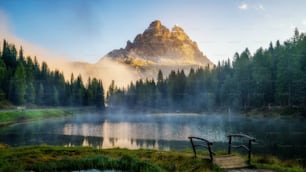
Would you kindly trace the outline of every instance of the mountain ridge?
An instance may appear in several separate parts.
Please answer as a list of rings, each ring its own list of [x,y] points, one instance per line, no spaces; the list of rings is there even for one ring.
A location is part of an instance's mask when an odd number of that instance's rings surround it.
[[[163,72],[164,76],[167,76],[173,70],[185,70],[185,74],[189,72],[190,68],[194,68],[207,67],[212,68],[214,65],[199,49],[196,42],[192,41],[182,28],[177,25],[173,26],[171,30],[164,26],[159,20],[154,20],[143,33],[137,34],[132,42],[128,40],[124,48],[116,49],[111,51],[100,59],[96,63],[92,64],[80,62],[73,62],[68,66],[75,72],[81,72],[86,77],[94,77],[101,78],[106,89],[113,80],[114,80],[119,87],[124,87],[132,82],[142,78],[156,79],[159,69]]]
[[[174,26],[171,30],[164,26],[159,20],[154,20],[149,26],[142,34],[138,34],[132,43],[129,39],[127,42],[125,48],[116,49],[110,52],[99,61],[99,62],[103,61],[103,58],[109,58],[124,64],[130,65],[137,68],[141,68],[146,71],[146,67],[161,66],[172,66],[176,68],[180,66],[189,66],[189,65],[201,67],[212,66],[214,65],[199,49],[196,42],[192,41],[182,28],[177,25]]]

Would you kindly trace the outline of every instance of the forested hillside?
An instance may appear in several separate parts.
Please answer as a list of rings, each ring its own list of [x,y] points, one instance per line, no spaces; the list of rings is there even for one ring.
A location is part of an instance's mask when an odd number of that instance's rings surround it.
[[[46,63],[39,64],[35,58],[27,57],[24,56],[22,46],[18,52],[18,54],[14,44],[10,44],[4,39],[2,48],[2,52],[0,52],[0,102],[9,102],[17,106],[26,105],[53,106],[88,106],[95,105],[100,108],[104,109],[104,90],[102,85],[102,81],[95,78],[90,78],[85,83],[80,75],[76,77],[72,74],[71,75],[70,81],[65,81],[64,74],[57,70],[51,71]]]
[[[133,82],[126,88],[118,88],[113,81],[109,88],[106,99],[109,107],[122,107],[134,109],[157,109],[171,111],[213,111],[217,109],[226,109],[230,108],[245,111],[259,108],[282,107],[289,107],[305,111],[306,103],[306,35],[296,30],[293,37],[281,44],[278,40],[273,46],[273,42],[266,48],[260,48],[252,55],[247,48],[241,53],[236,53],[232,61],[230,60],[219,62],[213,69],[208,66],[205,68],[191,69],[187,75],[184,70],[173,71],[167,76],[163,76],[163,72],[159,71],[157,80],[139,80],[134,83]],[[35,58],[28,57],[24,57],[22,47],[17,51],[14,45],[4,40],[0,58],[0,102],[8,101],[15,105],[64,106],[80,106],[95,105],[104,109],[104,91],[101,80],[93,79],[89,79],[85,83],[80,75],[76,77],[71,73],[70,81],[66,81],[62,73],[57,70],[51,71],[46,63],[39,64]]]
[[[110,85],[107,97],[108,104],[113,107],[124,106],[128,108],[141,109],[145,108],[152,109],[157,109],[187,111],[206,111],[231,108],[244,111],[259,108],[282,107],[286,107],[304,110],[306,106],[306,36],[302,34],[296,29],[293,37],[282,44],[278,41],[273,45],[271,42],[268,48],[259,48],[252,56],[247,48],[240,54],[236,53],[233,58],[232,63],[231,60],[219,62],[215,68],[211,69],[207,68],[191,69],[188,75],[183,71],[173,71],[165,78],[160,70],[157,81],[151,80],[139,80],[135,83],[131,83],[126,89],[119,88],[113,83]]]

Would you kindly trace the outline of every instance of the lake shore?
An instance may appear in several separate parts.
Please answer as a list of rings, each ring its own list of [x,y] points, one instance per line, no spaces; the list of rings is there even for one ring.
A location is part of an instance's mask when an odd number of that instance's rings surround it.
[[[299,118],[306,118],[306,109],[304,108],[291,107],[283,106],[285,107],[279,106],[264,106],[266,107],[256,108],[251,108],[243,110],[239,110],[232,108],[226,108],[224,107],[220,108],[212,109],[208,111],[178,111],[169,109],[147,108],[141,108],[129,109],[122,107],[107,107],[105,110],[106,113],[130,114],[135,114],[135,115],[139,114],[148,113],[180,113],[184,114],[188,113],[193,114],[203,114],[207,115],[222,114],[226,115],[229,114],[236,114],[251,117],[263,117],[280,118],[278,117],[287,118],[292,118],[290,117]]]
[[[0,109],[0,127],[4,127],[10,125],[18,123],[28,122],[38,120],[53,118],[66,118],[78,113],[91,112],[101,112],[94,106],[87,106],[85,107],[46,107],[48,108],[43,107],[31,108],[27,109],[23,107],[19,108],[18,107],[7,109]]]
[[[45,171],[50,169],[72,171],[70,170],[90,169],[94,168],[101,169],[119,169],[131,169],[127,171],[137,171],[135,166],[144,166],[149,169],[148,171],[177,171],[221,171],[216,167],[212,166],[202,159],[193,159],[191,150],[184,151],[185,148],[190,149],[189,145],[180,150],[174,151],[150,150],[146,148],[133,150],[123,149],[98,149],[86,147],[43,146],[25,146],[12,147],[0,144],[0,167],[6,167],[7,170],[0,169],[0,171],[19,171],[14,167],[18,167],[20,171],[26,170]],[[82,118],[75,118],[79,120],[88,119],[86,115],[96,111],[93,109],[77,109],[75,108],[71,109],[59,108],[57,109],[42,109],[23,110],[19,110],[17,114],[15,110],[5,112],[15,113],[15,117],[21,121],[18,122],[25,122],[50,118],[60,118],[73,119],[78,113]],[[265,151],[267,154],[256,154],[252,160],[253,168],[268,169],[275,171],[305,171],[298,163],[305,165],[305,160],[298,161],[296,158],[288,158],[282,161],[275,157],[269,156],[269,152]],[[173,114],[169,111],[169,116],[163,119],[169,120],[174,114],[174,118],[170,120],[181,118],[184,112]],[[213,113],[209,115],[196,114],[200,117],[216,117]],[[130,115],[129,120],[140,118],[136,115]],[[131,164],[133,161],[134,167],[121,166],[122,164]],[[115,112],[108,110],[102,113],[109,113],[113,114]],[[32,143],[29,145],[38,145],[43,143]],[[158,120],[162,117],[157,114]],[[21,157],[16,160],[12,157]],[[187,116],[192,115],[192,113],[188,113]],[[103,166],[108,163],[112,165]],[[254,116],[261,119],[261,116]],[[176,162],[170,165],[169,162]],[[23,118],[29,116],[27,120]],[[76,128],[81,128],[78,124]],[[17,133],[24,128],[20,128]],[[52,143],[42,142],[52,145]],[[125,110],[122,115],[127,113]],[[110,119],[119,119],[116,117]],[[115,167],[111,164],[117,164]],[[28,135],[25,139],[29,139]],[[86,140],[90,143],[90,139]],[[14,162],[12,166],[10,162]],[[31,117],[32,114],[36,117]],[[46,136],[42,135],[39,138]],[[83,112],[85,116],[83,119]],[[203,121],[205,125],[206,120]],[[219,119],[217,115],[216,119]],[[176,120],[178,123],[180,120]],[[68,162],[65,164],[62,162]],[[100,163],[100,165],[94,165]],[[10,143],[8,144],[15,145]]]
[[[106,170],[115,169],[113,170],[136,171],[223,171],[216,166],[211,164],[208,159],[197,158],[193,158],[192,150],[178,151],[165,151],[144,149],[132,150],[115,148],[113,149],[97,149],[89,147],[65,147],[41,145],[40,146],[10,147],[7,145],[0,145],[0,171],[47,171],[61,171],[93,169]],[[281,161],[274,157],[264,156],[254,156],[254,157],[251,163],[253,169],[269,169],[274,171],[301,172],[305,170],[297,163],[293,161]],[[223,153],[217,151],[217,155]]]
[[[17,123],[32,121],[37,120],[45,119],[50,118],[67,117],[72,115],[73,114],[73,110],[65,109],[49,108],[51,109],[23,109],[5,110],[1,110],[0,113],[0,127],[2,127]]]
[[[11,109],[0,109],[0,127],[1,127],[17,123],[30,121],[44,119],[58,117],[65,117],[70,116],[74,113],[87,111],[88,112],[97,112],[97,109],[94,107],[68,107],[40,108],[28,109],[15,107],[14,109],[10,108]],[[233,110],[229,108],[225,109],[225,108],[216,109],[212,111],[204,112],[188,112],[188,113],[209,114],[238,114],[245,115],[250,117],[254,116],[255,117],[299,117],[303,118],[306,117],[306,110],[302,109],[295,108],[289,107],[283,107],[266,107],[254,109],[250,109],[242,111]],[[112,108],[110,107],[105,109],[105,113],[135,114],[146,113],[187,113],[187,112],[174,111],[154,109],[138,109]]]

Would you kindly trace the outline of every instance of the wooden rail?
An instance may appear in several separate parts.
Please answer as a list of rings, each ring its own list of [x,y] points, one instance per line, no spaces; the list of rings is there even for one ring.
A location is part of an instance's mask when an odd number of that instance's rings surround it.
[[[231,149],[234,148],[241,148],[245,149],[248,153],[248,162],[249,164],[251,160],[252,146],[252,142],[255,142],[256,140],[256,139],[250,136],[243,134],[230,134],[226,137],[228,137],[228,154],[231,154]],[[232,145],[232,141],[234,138],[238,138],[247,140],[247,145],[242,144],[242,143],[239,145]]]
[[[228,137],[228,153],[230,156],[232,148],[241,148],[245,149],[248,153],[248,164],[250,164],[251,160],[252,146],[252,142],[255,142],[256,140],[256,139],[250,136],[243,134],[230,134],[226,137]],[[195,159],[197,156],[197,149],[200,148],[204,148],[208,150],[210,159],[213,163],[214,159],[214,157],[212,157],[216,154],[212,151],[212,147],[213,143],[208,140],[203,138],[196,137],[190,136],[192,137],[188,137],[192,146],[192,147],[194,154]],[[233,145],[233,140],[238,139],[246,140],[248,144],[244,144],[242,143],[238,145]],[[232,161],[227,159],[226,159],[225,161]],[[224,158],[219,157],[219,160]],[[226,163],[230,163],[232,162],[228,162]]]
[[[215,155],[214,151],[213,153],[211,146],[212,148],[213,143],[203,138],[195,137],[191,137],[193,136],[189,137],[188,137],[191,143],[193,150],[195,159],[197,157],[197,153],[196,151],[198,147],[199,149],[199,147],[208,149],[209,153],[210,160],[213,161],[213,155]]]

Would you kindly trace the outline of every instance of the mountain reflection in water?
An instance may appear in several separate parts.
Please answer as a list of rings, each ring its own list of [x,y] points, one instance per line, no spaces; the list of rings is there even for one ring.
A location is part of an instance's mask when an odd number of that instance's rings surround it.
[[[190,144],[187,136],[193,136],[202,137],[214,142],[213,149],[226,149],[227,134],[232,133],[243,133],[255,137],[257,142],[253,147],[255,153],[266,153],[287,158],[306,158],[306,130],[305,119],[300,119],[279,117],[275,118],[259,117],[249,117],[229,114],[221,115],[214,115],[174,113],[154,114],[146,114],[134,115],[118,114],[82,114],[76,115],[70,118],[44,120],[17,124],[0,128],[0,143],[5,143],[12,146],[35,145],[43,144],[65,146],[90,146],[102,149],[118,147],[132,149],[146,148],[164,150],[177,150],[190,149]]]
[[[169,150],[170,146],[160,146],[158,142],[182,141],[186,141],[187,137],[194,134],[198,134],[210,138],[215,141],[226,141],[226,136],[221,126],[213,129],[208,126],[194,126],[190,123],[188,121],[175,119],[175,117],[186,117],[185,115],[179,114],[178,115],[170,114],[167,116],[174,118],[172,122],[163,120],[164,116],[157,114],[156,116],[148,115],[145,117],[153,120],[151,121],[137,118],[131,121],[131,118],[126,121],[118,121],[118,119],[114,118],[110,120],[105,120],[100,123],[92,124],[94,123],[69,123],[65,124],[62,132],[64,135],[77,136],[84,136],[81,146],[91,146],[99,148],[109,148],[118,147],[132,149],[147,148]],[[69,143],[65,146],[73,146],[75,143]],[[180,121],[182,123],[176,123]],[[100,141],[96,140],[100,138]]]

